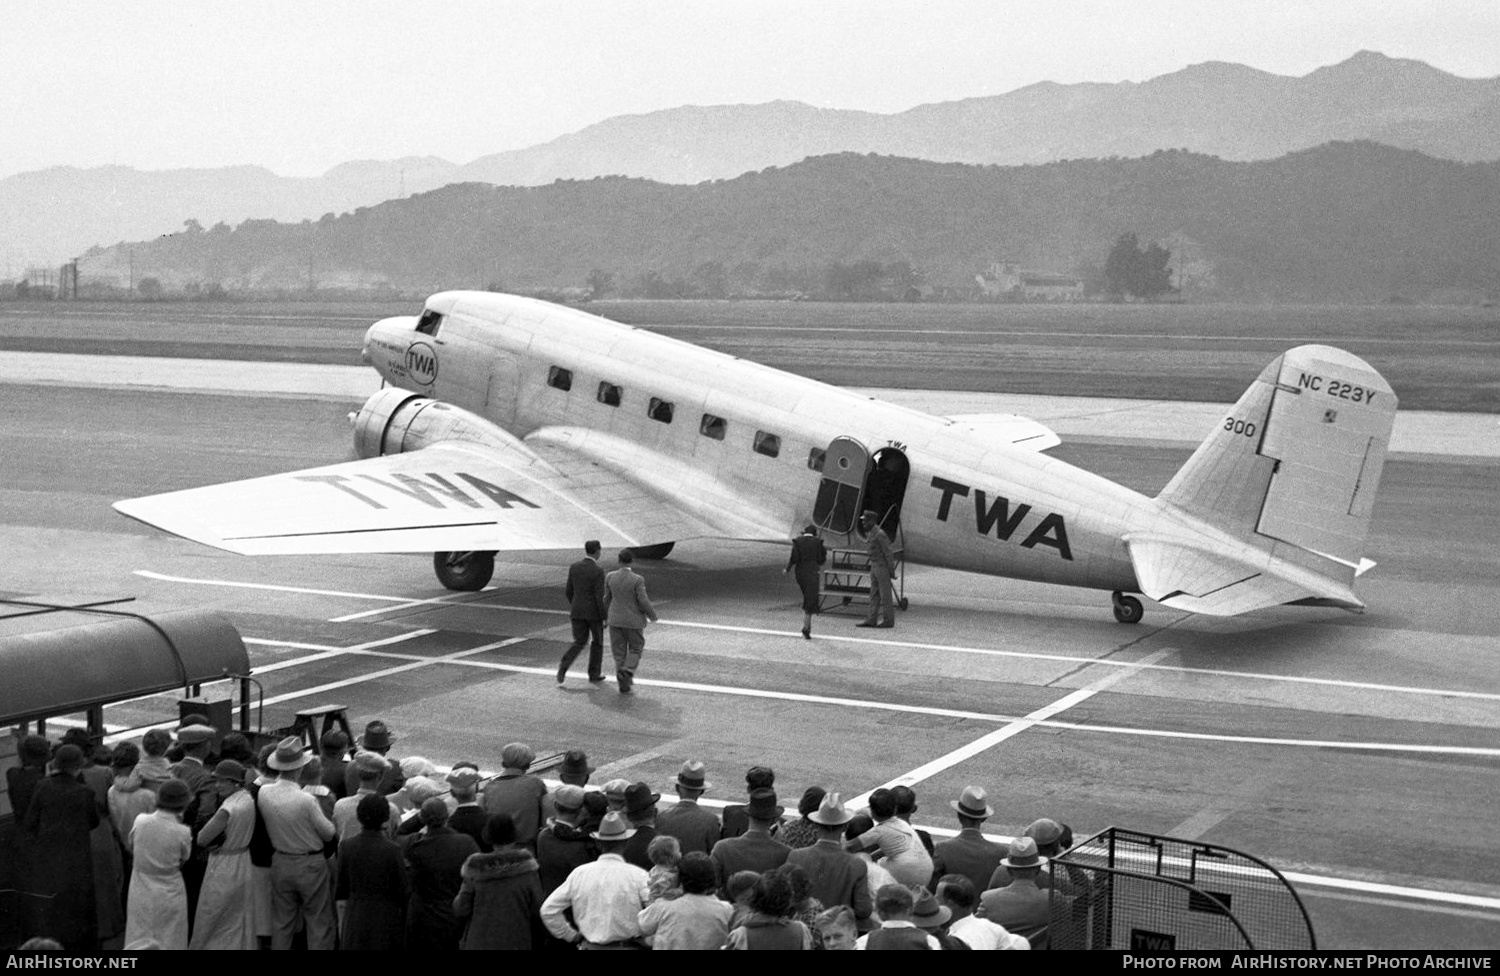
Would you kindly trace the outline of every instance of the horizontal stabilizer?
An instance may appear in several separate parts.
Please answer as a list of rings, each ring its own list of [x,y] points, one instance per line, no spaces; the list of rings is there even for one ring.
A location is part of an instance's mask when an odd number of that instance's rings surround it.
[[[1260,554],[1253,561],[1172,540],[1135,537],[1126,540],[1142,593],[1168,607],[1207,615],[1230,616],[1284,604],[1311,601],[1322,605],[1361,610],[1364,605],[1348,586],[1311,571]]]
[[[1040,452],[1061,445],[1061,440],[1055,432],[1038,422],[1015,414],[969,414],[950,416],[946,418],[958,425],[978,432],[983,436],[992,440]]]

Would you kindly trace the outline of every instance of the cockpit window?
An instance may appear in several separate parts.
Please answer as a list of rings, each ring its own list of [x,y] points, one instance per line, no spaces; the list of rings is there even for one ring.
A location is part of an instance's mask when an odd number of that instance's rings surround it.
[[[433,336],[437,336],[443,317],[442,313],[430,309],[424,311],[415,327],[417,332]]]

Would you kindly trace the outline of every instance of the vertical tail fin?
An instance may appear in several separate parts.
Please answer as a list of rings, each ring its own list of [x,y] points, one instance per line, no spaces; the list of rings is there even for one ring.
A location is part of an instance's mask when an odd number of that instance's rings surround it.
[[[1279,543],[1331,560],[1347,569],[1330,573],[1350,581],[1362,569],[1361,558],[1398,400],[1381,375],[1357,356],[1329,346],[1309,345],[1292,349],[1276,359],[1261,374],[1158,497],[1177,508],[1264,549],[1290,556]]]

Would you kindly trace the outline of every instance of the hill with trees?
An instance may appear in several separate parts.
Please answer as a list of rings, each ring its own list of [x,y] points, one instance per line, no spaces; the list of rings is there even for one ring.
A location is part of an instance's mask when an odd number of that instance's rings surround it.
[[[288,224],[262,219],[204,230],[197,225],[158,240],[92,251],[82,264],[83,279],[120,278],[128,260],[172,291],[197,288],[305,290],[347,288],[424,292],[450,287],[659,295],[789,294],[836,295],[838,275],[874,265],[897,295],[919,286],[928,294],[971,288],[976,273],[996,261],[1081,276],[1103,291],[1107,256],[1123,234],[1136,234],[1142,253],[1154,245],[1170,253],[1171,278],[1193,297],[1263,300],[1419,300],[1441,294],[1500,294],[1500,163],[1461,164],[1368,142],[1331,144],[1265,161],[1239,162],[1175,150],[1133,159],[1078,160],[1017,167],[980,166],[841,153],[689,187],[614,176],[526,188],[463,183],[348,213]]]

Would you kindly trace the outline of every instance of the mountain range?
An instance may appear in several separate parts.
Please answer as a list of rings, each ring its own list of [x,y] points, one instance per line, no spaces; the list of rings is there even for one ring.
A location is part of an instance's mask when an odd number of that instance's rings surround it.
[[[168,290],[216,285],[229,289],[381,288],[420,293],[451,287],[495,287],[523,291],[581,288],[596,270],[649,295],[652,281],[700,294],[819,292],[835,265],[916,268],[934,290],[973,288],[976,273],[998,261],[1097,279],[1112,244],[1125,232],[1164,242],[1174,254],[1174,276],[1197,298],[1324,301],[1500,295],[1500,162],[1459,163],[1370,142],[1336,142],[1269,160],[1238,162],[1174,149],[1134,159],[1114,158],[1002,167],[842,153],[687,186],[622,177],[564,180],[536,188],[461,183],[313,222],[252,221],[89,252],[80,269],[86,281],[151,275]]]
[[[462,166],[433,156],[344,163],[315,178],[285,178],[257,166],[145,172],[126,167],[56,167],[0,179],[0,254],[53,264],[93,245],[174,233],[190,218],[206,226],[253,218],[302,221],[464,181],[535,187],[557,180],[619,174],[679,185],[722,180],[815,156],[846,152],[882,154],[942,162],[1014,165],[1072,159],[1139,156],[1174,147],[1236,161],[1269,159],[1335,140],[1372,140],[1456,161],[1500,160],[1500,78],[1465,79],[1417,62],[1367,52],[1294,78],[1221,61],[1199,64],[1140,83],[1039,83],[1000,95],[924,105],[893,114],[818,108],[790,100],[757,105],[690,106],[608,119],[535,147],[488,155]]]

